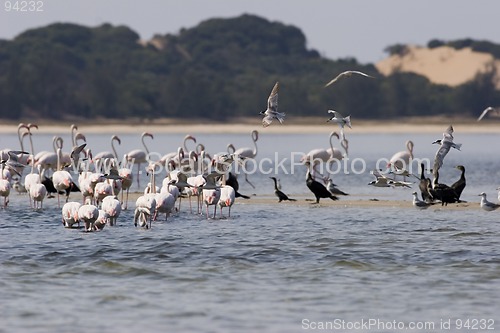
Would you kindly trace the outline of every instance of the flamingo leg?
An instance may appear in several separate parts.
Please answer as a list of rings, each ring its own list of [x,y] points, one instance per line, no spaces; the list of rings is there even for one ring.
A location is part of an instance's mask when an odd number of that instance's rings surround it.
[[[138,187],[140,190],[140,182],[139,178],[140,172],[140,162],[138,165],[137,176],[137,181]]]
[[[245,172],[245,179],[248,184],[250,184],[255,190],[255,186],[248,180],[248,176]]]

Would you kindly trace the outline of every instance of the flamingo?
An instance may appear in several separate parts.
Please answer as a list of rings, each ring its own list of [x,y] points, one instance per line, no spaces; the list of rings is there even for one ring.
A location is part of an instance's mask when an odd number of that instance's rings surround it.
[[[98,216],[94,223],[93,224],[93,231],[99,231],[103,230],[108,221],[109,221],[110,217],[108,213],[101,209],[99,209],[98,212]]]
[[[24,144],[24,138],[27,136],[31,136],[30,130],[28,126],[22,123],[21,122],[18,126],[18,138],[20,143],[21,151],[25,151]],[[22,155],[18,157],[19,162],[27,166],[29,158],[30,154],[20,154]],[[26,132],[22,133],[21,134],[21,129],[23,129],[23,128],[27,130]]]
[[[120,201],[114,196],[106,196],[102,201],[102,210],[106,212],[109,216],[109,220],[110,226],[116,225],[117,219],[120,215],[122,208]]]
[[[63,205],[62,212],[62,224],[67,228],[71,228],[75,224],[79,224],[80,220],[78,214],[79,209],[82,205],[78,202],[68,202]]]
[[[73,186],[74,186],[73,178],[69,172],[65,170],[62,170],[61,162],[62,154],[61,148],[57,148],[57,171],[54,172],[52,176],[52,181],[57,192],[58,200],[58,207],[60,207],[60,198],[59,191],[65,191]],[[70,192],[67,191],[66,198],[66,203],[68,200]]]
[[[138,165],[137,174],[137,184],[140,189],[140,183],[139,179],[140,171],[140,165],[143,163],[147,163],[148,159],[149,151],[144,141],[145,136],[152,138],[150,139],[154,139],[153,135],[151,133],[145,132],[141,134],[141,140],[143,145],[145,149],[145,151],[138,149],[133,150],[129,152],[126,154],[126,158],[127,162],[131,162]]]
[[[33,207],[35,210],[39,208],[39,209],[43,209],[43,201],[47,194],[47,190],[44,184],[38,183],[35,184],[31,184],[33,185],[30,187],[29,197],[30,195],[31,200],[33,200]],[[38,207],[38,203],[40,203],[40,207]]]
[[[118,155],[115,147],[114,144],[116,142],[120,145],[121,145],[121,141],[119,137],[117,135],[113,135],[111,138],[111,143],[112,151],[114,152],[104,151],[100,152],[93,157],[94,162],[102,160],[108,158],[118,160]]]
[[[246,163],[247,163],[246,159],[254,159],[256,156],[258,152],[257,144],[256,143],[258,140],[258,136],[259,134],[257,130],[253,130],[251,133],[251,137],[254,145],[253,149],[248,147],[240,148],[232,152],[236,155],[240,155],[239,156],[244,159],[243,166],[244,164],[244,168],[246,168]],[[250,184],[254,189],[256,187],[248,180],[248,176],[246,172],[245,173],[245,178],[246,182]],[[233,145],[229,145],[230,148]],[[229,149],[228,147],[228,151],[229,153]],[[234,150],[234,145],[233,148]]]
[[[235,201],[235,192],[234,188],[228,185],[222,185],[220,188],[220,197],[218,203],[218,204],[220,208],[220,212],[221,218],[223,217],[222,210],[223,207],[228,207],[229,210],[228,217],[230,217],[231,208]]]
[[[213,218],[215,219],[217,205],[220,199],[221,193],[220,186],[216,186],[216,179],[221,175],[217,172],[214,172],[209,175],[204,177],[205,181],[205,185],[203,185],[202,195],[204,204],[206,205],[206,214],[207,220],[209,217],[209,206],[214,205],[214,211]]]
[[[401,151],[394,154],[389,161],[388,165],[386,166],[391,167],[392,167],[399,170],[406,170],[406,169],[409,165],[410,167],[411,161],[413,158],[413,150],[414,146],[413,141],[410,140],[406,141],[406,146],[407,150],[405,151]]]
[[[168,192],[160,192],[159,188],[155,183],[155,176],[156,172],[155,167],[160,164],[152,164],[148,167],[148,171],[151,173],[151,181],[148,185],[151,192],[154,196],[156,204],[155,209],[153,220],[156,220],[158,213],[165,213],[166,221],[168,217],[175,205],[175,200],[173,195]]]
[[[34,160],[36,164],[41,166],[41,173],[42,179],[46,171],[50,169],[55,170],[59,167],[57,149],[62,149],[62,138],[58,136],[53,136],[53,152],[45,151],[40,152],[35,155]]]
[[[78,210],[78,216],[79,220],[83,222],[85,227],[85,231],[93,231],[94,229],[94,224],[97,219],[99,216],[99,209],[95,205],[87,204],[85,205],[81,205],[79,209]]]
[[[345,139],[340,142],[345,152],[345,155],[338,149],[333,146],[332,139],[334,136],[338,139],[340,138],[337,132],[333,131],[329,137],[330,148],[328,149],[317,148],[310,151],[302,157],[300,161],[304,164],[310,167],[312,166],[312,170],[322,174],[316,170],[316,166],[322,163],[330,163],[336,160],[340,161],[347,156],[348,152],[348,141]],[[314,178],[314,174],[310,176]]]
[[[1,163],[0,182],[0,196],[4,198],[4,202],[3,207],[6,208],[9,202],[8,198],[10,194],[11,189],[11,185],[9,181],[10,180],[5,179],[4,174],[4,169],[5,163]]]
[[[144,227],[147,229],[151,227],[152,218],[155,214],[156,202],[154,194],[146,194],[137,198],[136,202],[136,206],[134,214],[134,224],[135,226],[139,225],[140,227]],[[149,226],[147,225],[149,220]]]
[[[98,207],[100,206],[103,199],[108,196],[113,195],[113,188],[110,183],[106,182],[108,181],[102,181],[104,182],[99,182],[95,185],[94,192],[94,196],[95,202]]]
[[[131,186],[133,182],[133,178],[132,171],[128,168],[120,168],[118,171],[120,177],[122,177],[122,186],[121,197],[121,201],[124,206],[124,210],[127,210],[128,206],[128,201],[129,191]],[[126,193],[126,197],[125,201],[123,200],[124,194],[125,191]]]
[[[327,152],[330,156],[330,160],[335,160],[340,161],[346,157],[348,156],[348,140],[344,139],[340,141],[341,146],[344,150],[344,153],[340,152],[342,151],[334,147],[333,146],[332,139],[334,136],[338,139],[340,140],[340,138],[337,132],[332,132],[330,135],[329,139],[330,147],[327,151]]]

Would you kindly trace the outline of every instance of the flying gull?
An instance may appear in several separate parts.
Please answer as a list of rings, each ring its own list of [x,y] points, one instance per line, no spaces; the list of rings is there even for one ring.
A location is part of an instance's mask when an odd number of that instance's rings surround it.
[[[278,98],[279,82],[276,82],[268,98],[267,104],[267,108],[265,111],[261,111],[259,114],[266,116],[262,119],[263,127],[267,127],[271,124],[274,119],[277,119],[280,123],[284,123],[285,113],[281,113],[277,111],[278,109]]]
[[[333,79],[326,84],[325,87],[325,88],[331,85],[340,79],[344,77],[349,77],[353,75],[351,74],[356,74],[364,76],[370,78],[374,78],[374,77],[359,71],[348,70],[348,71],[343,72],[338,75]]]

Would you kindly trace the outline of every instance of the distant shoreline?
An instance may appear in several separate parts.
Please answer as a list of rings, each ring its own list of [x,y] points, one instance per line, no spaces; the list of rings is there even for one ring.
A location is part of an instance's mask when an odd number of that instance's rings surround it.
[[[39,128],[35,133],[59,133],[69,131],[71,124],[78,124],[79,131],[86,134],[132,134],[147,131],[153,133],[188,133],[233,134],[246,133],[256,130],[263,132],[278,134],[303,134],[326,133],[339,130],[338,126],[326,123],[326,117],[322,118],[316,117],[312,118],[294,118],[282,125],[278,123],[274,124],[267,128],[263,128],[260,122],[260,118],[250,119],[238,119],[234,122],[226,123],[199,120],[185,121],[170,119],[162,119],[155,121],[133,119],[121,121],[104,120],[64,122],[49,122],[45,121],[33,122],[38,124]],[[346,133],[352,134],[361,133],[388,133],[392,134],[405,133],[442,133],[450,124],[454,126],[455,132],[466,133],[500,133],[500,120],[492,118],[478,122],[472,118],[424,117],[426,118],[405,118],[394,120],[359,120],[353,119],[353,129],[346,129]],[[0,132],[6,134],[17,133],[18,123],[0,122]]]

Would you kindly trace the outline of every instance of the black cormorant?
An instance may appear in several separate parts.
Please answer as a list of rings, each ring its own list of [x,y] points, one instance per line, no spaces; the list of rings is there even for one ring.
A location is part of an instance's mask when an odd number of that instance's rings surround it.
[[[279,202],[286,200],[291,201],[297,201],[294,199],[292,199],[288,197],[288,196],[278,189],[277,180],[275,177],[268,177],[274,181],[275,193],[275,195],[279,198]]]
[[[324,185],[313,179],[311,174],[308,169],[307,173],[306,184],[306,185],[315,196],[316,198],[316,203],[319,203],[321,197],[322,198],[329,198],[333,200],[338,200],[338,197],[337,197],[328,191],[328,190]]]

